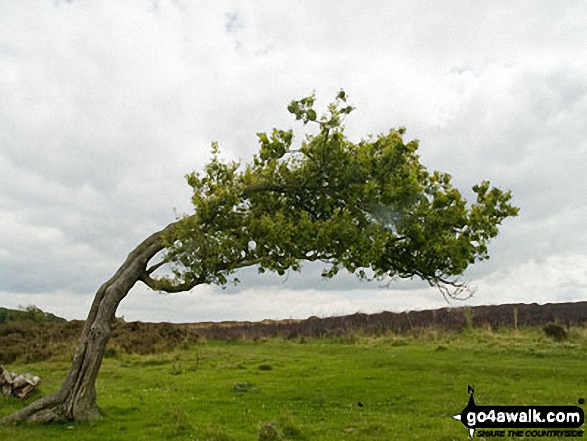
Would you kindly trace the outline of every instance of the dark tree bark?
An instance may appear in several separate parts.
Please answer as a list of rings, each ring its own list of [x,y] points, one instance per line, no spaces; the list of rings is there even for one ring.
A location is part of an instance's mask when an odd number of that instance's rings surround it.
[[[66,379],[57,391],[32,403],[21,410],[0,420],[0,423],[11,423],[23,421],[36,422],[48,422],[85,421],[99,418],[101,414],[97,404],[95,384],[115,317],[117,307],[137,281],[155,281],[149,277],[148,262],[163,248],[162,237],[164,233],[172,231],[177,223],[172,223],[162,230],[151,235],[132,251],[113,277],[101,286],[97,292],[84,327]]]

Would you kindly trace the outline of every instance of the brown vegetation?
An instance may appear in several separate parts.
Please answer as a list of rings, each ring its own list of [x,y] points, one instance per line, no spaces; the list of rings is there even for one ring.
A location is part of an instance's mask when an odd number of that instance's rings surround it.
[[[366,335],[382,335],[390,333],[410,333],[420,329],[432,328],[443,331],[460,331],[470,328],[542,328],[555,323],[558,327],[583,326],[587,323],[587,302],[553,304],[520,304],[451,308],[397,313],[385,312],[374,314],[358,313],[346,316],[321,318],[311,317],[305,320],[288,320],[278,321],[205,323],[185,324],[126,322],[118,320],[113,327],[112,337],[105,354],[111,357],[126,353],[148,354],[171,350],[180,345],[187,345],[206,340],[226,340],[276,338],[294,339],[301,338],[343,337],[359,333]],[[27,321],[0,324],[0,365],[17,361],[30,362],[40,361],[52,357],[72,354],[83,326],[83,321],[57,322],[33,322]]]

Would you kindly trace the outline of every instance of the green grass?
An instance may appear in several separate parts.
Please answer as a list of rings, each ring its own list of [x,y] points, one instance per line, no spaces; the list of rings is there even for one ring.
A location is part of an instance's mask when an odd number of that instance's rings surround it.
[[[128,355],[105,359],[98,382],[99,403],[105,415],[105,419],[85,424],[0,427],[0,440],[376,440],[466,440],[466,428],[450,417],[462,410],[467,401],[467,385],[475,385],[477,405],[522,405],[539,404],[575,405],[580,397],[587,398],[587,331],[575,328],[565,342],[554,342],[539,331],[515,331],[501,332],[473,331],[456,334],[426,332],[419,336],[370,338],[357,336],[336,340],[237,342],[210,342],[169,353],[145,356]],[[13,371],[29,371],[44,378],[40,393],[45,394],[57,388],[69,365],[64,358],[39,363],[8,366]],[[6,415],[24,405],[13,399],[0,397],[0,416]]]

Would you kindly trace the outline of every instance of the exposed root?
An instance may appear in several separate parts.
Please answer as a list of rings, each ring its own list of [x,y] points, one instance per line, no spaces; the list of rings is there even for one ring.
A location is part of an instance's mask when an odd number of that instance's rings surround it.
[[[65,403],[63,396],[64,394],[59,391],[55,393],[40,399],[34,402],[22,409],[12,414],[0,419],[0,424],[16,424],[21,422],[34,423],[65,423],[71,421],[83,421],[94,420],[100,418],[101,414],[98,407],[94,402],[80,408],[79,406],[72,412]]]

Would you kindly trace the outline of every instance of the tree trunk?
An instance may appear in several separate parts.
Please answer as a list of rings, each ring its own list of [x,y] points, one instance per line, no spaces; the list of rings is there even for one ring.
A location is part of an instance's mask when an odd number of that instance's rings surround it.
[[[97,292],[84,327],[66,379],[57,391],[32,403],[21,410],[0,420],[0,423],[9,423],[22,421],[37,422],[48,422],[85,421],[99,418],[101,414],[97,404],[95,384],[107,344],[111,334],[111,327],[115,319],[115,314],[119,304],[135,284],[145,273],[149,260],[164,248],[161,239],[163,232],[173,230],[176,224],[171,224],[163,230],[153,234],[130,253],[126,260],[113,277],[101,286]]]

